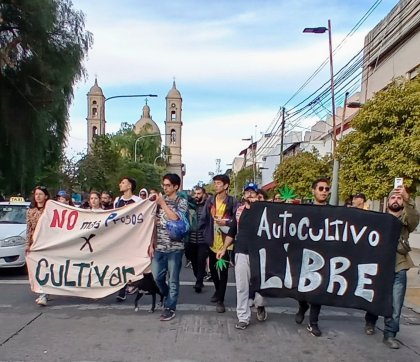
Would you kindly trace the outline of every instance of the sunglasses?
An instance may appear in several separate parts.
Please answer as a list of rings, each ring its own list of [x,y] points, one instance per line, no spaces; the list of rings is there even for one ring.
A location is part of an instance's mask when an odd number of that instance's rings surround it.
[[[322,186],[318,187],[318,190],[322,192],[325,190],[327,192],[331,191],[330,190],[330,187],[325,187]]]
[[[140,193],[140,196],[146,196],[146,193]]]
[[[43,191],[47,190],[47,187],[43,186],[36,186],[35,189],[38,189]]]

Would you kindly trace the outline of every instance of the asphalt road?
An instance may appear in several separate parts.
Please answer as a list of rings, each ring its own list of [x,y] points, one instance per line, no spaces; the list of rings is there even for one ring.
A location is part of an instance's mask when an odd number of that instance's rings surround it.
[[[306,331],[305,324],[296,325],[294,319],[297,303],[291,299],[268,299],[269,319],[264,322],[257,322],[254,315],[250,327],[242,332],[233,328],[236,322],[234,277],[232,268],[226,298],[227,313],[217,314],[214,305],[209,300],[214,291],[211,284],[205,287],[202,294],[196,294],[193,290],[192,270],[183,268],[181,276],[182,283],[176,318],[169,322],[159,322],[159,311],[148,313],[152,297],[146,296],[141,299],[141,310],[135,314],[131,295],[124,303],[115,303],[115,295],[99,300],[53,296],[48,307],[39,307],[34,302],[35,296],[30,290],[26,275],[20,271],[0,270],[0,361],[228,361],[387,361],[412,362],[420,359],[420,316],[404,307],[399,338],[402,344],[400,350],[389,350],[382,342],[382,320],[378,324],[377,333],[373,336],[366,336],[363,331],[364,321],[363,312],[350,309],[323,307],[319,322],[324,335],[319,338],[313,337]]]

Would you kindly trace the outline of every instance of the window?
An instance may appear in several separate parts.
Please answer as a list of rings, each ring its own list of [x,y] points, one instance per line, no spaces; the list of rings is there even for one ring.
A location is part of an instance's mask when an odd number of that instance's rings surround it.
[[[95,100],[91,103],[94,105],[98,104],[97,103],[97,101]]]
[[[176,142],[176,132],[173,128],[170,133],[170,143],[175,144]]]
[[[171,111],[171,119],[172,121],[176,121],[176,111]]]
[[[92,129],[92,137],[94,137],[98,136],[98,131],[96,126],[95,125]]]
[[[92,107],[92,116],[96,118],[98,114],[97,109],[95,106],[93,109]]]

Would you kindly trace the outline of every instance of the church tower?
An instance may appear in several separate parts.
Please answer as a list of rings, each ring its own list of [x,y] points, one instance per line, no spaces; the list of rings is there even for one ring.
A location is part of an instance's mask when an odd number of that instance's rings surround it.
[[[182,109],[182,98],[180,92],[178,91],[174,79],[173,85],[166,97],[166,110],[165,133],[166,146],[169,152],[169,158],[167,164],[167,171],[170,173],[177,173],[181,178],[181,190],[182,188],[182,181],[185,174],[185,166],[182,162]]]
[[[87,95],[88,108],[87,125],[87,147],[89,153],[93,143],[94,137],[105,134],[105,97],[103,94],[102,89],[98,85],[96,77],[94,83]]]

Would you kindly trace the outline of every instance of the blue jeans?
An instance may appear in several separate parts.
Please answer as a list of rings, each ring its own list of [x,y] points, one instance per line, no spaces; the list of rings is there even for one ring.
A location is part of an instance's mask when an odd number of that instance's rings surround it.
[[[393,290],[393,307],[392,316],[384,318],[384,337],[395,337],[399,330],[399,324],[401,312],[405,296],[407,280],[406,270],[402,270],[395,273],[394,279]]]
[[[179,277],[182,264],[183,250],[177,250],[168,252],[155,251],[152,263],[152,272],[157,285],[165,298],[164,303],[164,308],[167,309],[176,310],[177,301],[179,292]],[[169,277],[169,286],[166,282],[166,275],[168,271]]]

